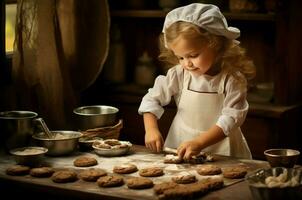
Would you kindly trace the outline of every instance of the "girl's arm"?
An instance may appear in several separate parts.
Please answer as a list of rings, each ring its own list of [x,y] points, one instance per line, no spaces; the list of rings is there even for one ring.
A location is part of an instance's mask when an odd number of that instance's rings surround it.
[[[144,123],[145,129],[145,143],[146,147],[152,150],[152,151],[159,152],[162,150],[163,142],[164,144],[163,138],[160,132],[158,127],[157,118],[154,114],[148,112],[143,114]]]

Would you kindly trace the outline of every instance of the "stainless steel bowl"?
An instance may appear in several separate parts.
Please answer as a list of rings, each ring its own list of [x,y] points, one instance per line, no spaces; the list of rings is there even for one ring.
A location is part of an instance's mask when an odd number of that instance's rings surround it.
[[[113,147],[109,149],[101,147],[100,145],[103,145],[107,141],[112,139],[108,139],[106,140],[101,140],[93,143],[92,146],[96,154],[100,155],[101,156],[108,157],[121,156],[127,154],[130,150],[132,146],[132,144],[128,141],[118,141],[121,143],[119,144],[124,146],[122,147],[117,147],[120,145],[115,146],[111,146]]]
[[[264,155],[265,155],[267,160],[270,164],[271,167],[282,167],[293,168],[296,163],[299,157],[300,153],[299,151],[291,149],[269,149],[264,151]]]
[[[73,110],[74,115],[75,119],[75,127],[74,128],[78,130],[85,130],[99,127],[103,127],[115,125],[117,122],[117,115],[119,111],[119,109],[111,106],[103,105],[93,105],[91,106],[85,106],[79,107]]]
[[[286,199],[290,199],[294,200],[298,199],[302,199],[302,169],[297,168],[293,168],[275,167],[277,168],[260,169],[250,173],[246,177],[247,181],[253,197],[253,199],[258,200],[265,200]],[[279,181],[279,184],[275,183]]]
[[[43,132],[33,135],[33,139],[37,142],[38,146],[40,146],[44,147],[48,149],[47,155],[54,156],[58,156],[67,155],[72,153],[77,150],[79,138],[83,136],[83,134],[79,132],[75,131],[58,130],[56,131],[51,131],[51,133],[55,136],[52,138],[48,138],[46,134]]]
[[[44,154],[49,150],[43,147],[37,147],[31,146],[29,147],[25,147],[17,148],[10,150],[10,154],[12,154],[17,164],[31,166],[37,166],[42,162],[44,155]]]

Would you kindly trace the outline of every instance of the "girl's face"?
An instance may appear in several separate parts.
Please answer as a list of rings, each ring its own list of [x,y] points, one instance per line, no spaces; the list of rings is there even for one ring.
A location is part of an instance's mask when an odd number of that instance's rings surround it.
[[[202,75],[207,73],[213,64],[213,63],[215,59],[215,54],[213,49],[208,47],[209,46],[199,40],[187,39],[181,36],[180,36],[172,42],[169,47],[174,53],[182,67],[187,70],[192,72],[197,75]]]

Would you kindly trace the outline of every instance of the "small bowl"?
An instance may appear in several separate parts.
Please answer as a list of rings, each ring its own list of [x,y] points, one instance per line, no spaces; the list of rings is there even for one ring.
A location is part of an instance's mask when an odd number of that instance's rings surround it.
[[[293,168],[275,167],[277,168],[261,169],[250,173],[246,176],[246,180],[248,183],[254,200],[264,200],[285,199],[291,199],[295,200],[298,199],[302,199],[302,169],[297,168]],[[279,185],[270,181],[270,184],[264,180],[270,180],[278,180]],[[282,176],[285,179],[281,179]]]
[[[44,155],[48,150],[47,148],[41,147],[37,147],[32,146],[28,147],[25,147],[17,148],[10,150],[10,154],[12,154],[17,164],[31,166],[36,166],[40,164],[43,159]]]
[[[270,164],[271,167],[283,167],[292,168],[296,164],[300,154],[300,152],[296,150],[290,149],[269,149],[264,151],[264,155],[265,155],[267,160]]]
[[[128,141],[120,141],[113,139],[109,139],[105,140],[99,141],[94,142],[92,146],[96,154],[97,154],[101,156],[109,157],[118,156],[124,155],[128,153],[132,146],[132,144]],[[107,144],[105,143],[108,141],[118,141],[120,144],[120,145],[110,146],[112,147],[108,148],[102,147]],[[124,147],[120,147],[121,144],[122,146]]]
[[[74,131],[58,130],[56,131],[51,131],[51,132],[54,136],[54,138],[48,138],[45,134],[44,132],[39,133],[32,136],[35,140],[39,146],[40,146],[44,147],[48,149],[48,151],[46,155],[54,156],[58,156],[67,155],[72,153],[77,150],[79,138],[83,136],[84,135],[80,132]]]
[[[120,109],[111,106],[103,105],[93,105],[91,106],[85,106],[79,107],[73,110],[74,115],[75,119],[75,126],[74,128],[78,130],[85,130],[94,128],[112,126],[116,124],[117,122],[117,117],[119,110]]]

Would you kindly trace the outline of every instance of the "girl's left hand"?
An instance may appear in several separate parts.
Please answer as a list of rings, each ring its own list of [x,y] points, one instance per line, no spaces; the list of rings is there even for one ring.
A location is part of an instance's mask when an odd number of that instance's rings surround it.
[[[200,144],[195,140],[191,140],[189,141],[184,142],[178,147],[177,152],[178,156],[184,159],[184,160],[188,160],[192,158],[192,156],[197,155],[201,152],[202,148]]]

